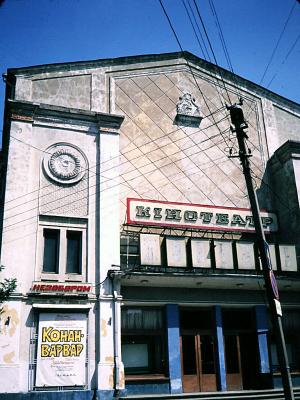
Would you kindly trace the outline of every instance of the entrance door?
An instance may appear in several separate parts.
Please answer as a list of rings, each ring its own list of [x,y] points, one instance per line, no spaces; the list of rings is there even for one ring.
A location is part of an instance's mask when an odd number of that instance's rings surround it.
[[[249,333],[239,333],[237,334],[225,334],[224,338],[225,348],[226,372],[227,390],[240,390],[259,389],[258,371],[257,346],[254,335]]]
[[[225,350],[226,372],[226,376],[227,390],[231,391],[232,390],[238,390],[243,389],[243,384],[241,363],[240,344],[240,339],[239,335],[235,334],[225,335],[224,338]]]
[[[182,369],[183,379],[183,392],[217,391],[216,380],[215,364],[214,341],[213,335],[207,334],[202,334],[197,331],[190,331],[186,333],[182,333],[181,338]]]

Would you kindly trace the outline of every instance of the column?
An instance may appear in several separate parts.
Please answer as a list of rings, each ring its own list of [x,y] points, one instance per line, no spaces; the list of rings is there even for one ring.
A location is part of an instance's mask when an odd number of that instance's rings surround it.
[[[266,306],[262,305],[263,306],[255,306],[255,310],[256,330],[258,343],[259,361],[259,372],[265,374],[270,373],[270,368],[268,348],[267,333],[268,335],[268,319]]]
[[[216,367],[217,387],[219,391],[227,391],[226,376],[225,356],[224,347],[223,333],[222,316],[222,311],[220,306],[215,306],[213,310],[214,312],[215,329],[216,357]]]
[[[181,367],[180,344],[179,321],[179,309],[178,305],[174,304],[169,304],[166,308],[167,329],[168,347],[168,363],[169,367],[170,389],[170,393],[182,393],[182,380]]]

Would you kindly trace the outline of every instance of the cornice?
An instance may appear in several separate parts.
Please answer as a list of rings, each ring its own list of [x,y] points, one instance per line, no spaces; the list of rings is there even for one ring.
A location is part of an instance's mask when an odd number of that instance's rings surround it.
[[[274,102],[279,106],[284,106],[298,113],[300,112],[299,104],[267,89],[236,74],[201,58],[187,51],[175,52],[156,54],[148,54],[127,56],[112,58],[83,61],[76,61],[61,63],[57,63],[8,69],[5,75],[8,80],[13,80],[15,76],[24,76],[33,75],[41,73],[70,72],[99,68],[115,68],[121,66],[126,66],[144,64],[161,63],[174,61],[179,62],[180,59],[184,59],[187,63],[191,63],[207,71],[217,75],[221,75],[226,80],[230,81],[256,93],[259,97],[264,97]]]
[[[268,161],[268,167],[271,168],[271,169],[273,173],[281,169],[282,168],[284,164],[291,160],[300,159],[300,141],[296,141],[288,140],[282,146],[277,149],[273,155]]]
[[[71,124],[80,123],[96,124],[99,130],[112,130],[114,131],[119,129],[124,119],[124,116],[115,114],[101,113],[97,112],[51,105],[26,101],[13,100],[9,99],[7,103],[10,117],[13,120],[17,120],[25,122],[34,123],[40,119],[65,123],[68,122]]]

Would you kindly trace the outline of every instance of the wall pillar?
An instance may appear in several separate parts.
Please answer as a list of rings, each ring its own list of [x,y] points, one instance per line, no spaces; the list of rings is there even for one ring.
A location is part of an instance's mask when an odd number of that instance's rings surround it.
[[[260,373],[265,374],[270,374],[270,367],[268,347],[268,342],[267,338],[268,330],[268,319],[266,306],[256,306],[255,309],[256,329],[258,345],[259,361],[259,369]]]
[[[222,311],[220,306],[215,306],[213,309],[214,313],[215,329],[216,356],[216,369],[217,383],[217,387],[219,391],[226,391],[227,389],[226,377],[225,354],[224,347],[223,332],[222,315]]]
[[[168,363],[169,367],[170,389],[170,393],[182,393],[182,379],[181,366],[180,343],[179,320],[179,309],[178,305],[174,304],[168,304],[166,307],[167,333],[168,343]]]

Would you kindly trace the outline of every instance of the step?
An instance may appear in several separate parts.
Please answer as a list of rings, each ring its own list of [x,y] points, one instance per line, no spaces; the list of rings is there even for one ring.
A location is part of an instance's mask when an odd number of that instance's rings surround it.
[[[155,394],[147,395],[143,394],[137,395],[131,395],[124,397],[120,397],[119,400],[145,400],[149,399],[158,400],[172,400],[179,399],[186,400],[190,399],[207,400],[232,400],[236,399],[247,400],[285,400],[284,394],[282,389],[269,389],[267,390],[247,390],[241,391],[219,392],[207,392],[193,393],[171,394]],[[293,388],[295,400],[300,400],[300,387]]]

